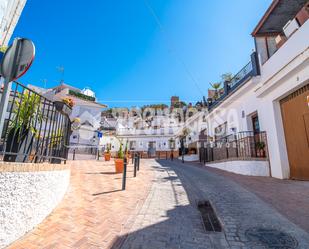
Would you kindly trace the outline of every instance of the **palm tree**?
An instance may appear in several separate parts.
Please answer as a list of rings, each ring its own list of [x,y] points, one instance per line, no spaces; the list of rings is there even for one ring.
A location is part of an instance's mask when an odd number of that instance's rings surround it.
[[[219,96],[219,91],[221,87],[221,84],[223,83],[219,82],[217,83],[210,83],[210,84],[215,91],[214,99],[215,98],[216,100]]]

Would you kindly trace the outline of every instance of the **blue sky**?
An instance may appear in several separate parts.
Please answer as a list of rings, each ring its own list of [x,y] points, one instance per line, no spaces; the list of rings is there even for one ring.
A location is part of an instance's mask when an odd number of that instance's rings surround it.
[[[15,30],[14,37],[26,37],[33,40],[36,46],[36,57],[34,63],[27,74],[19,80],[24,83],[44,86],[43,80],[47,78],[47,87],[55,86],[61,80],[61,75],[57,70],[57,66],[64,66],[65,70],[64,79],[66,83],[82,88],[87,86],[96,92],[99,101],[112,107],[119,106],[132,106],[153,103],[169,103],[170,96],[177,95],[184,101],[194,103],[207,94],[209,83],[218,81],[221,74],[228,72],[237,73],[250,59],[250,55],[254,46],[254,42],[250,34],[270,4],[271,0],[166,0],[105,0],[71,1],[55,0],[51,1],[33,0],[28,0],[21,18]]]

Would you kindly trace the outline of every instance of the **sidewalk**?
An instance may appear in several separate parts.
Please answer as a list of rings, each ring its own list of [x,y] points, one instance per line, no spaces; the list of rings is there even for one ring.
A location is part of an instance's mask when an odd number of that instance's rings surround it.
[[[109,162],[95,161],[83,161],[70,161],[71,169],[71,181],[69,189],[62,203],[37,227],[25,236],[7,248],[11,249],[100,249],[109,248],[117,236],[125,234],[133,222],[136,213],[140,208],[150,189],[152,182],[153,173],[151,169],[141,164],[141,169],[138,173],[137,178],[133,178],[133,168],[130,163],[128,170],[127,191],[121,191],[122,178],[122,174],[114,174],[114,165],[113,161]]]

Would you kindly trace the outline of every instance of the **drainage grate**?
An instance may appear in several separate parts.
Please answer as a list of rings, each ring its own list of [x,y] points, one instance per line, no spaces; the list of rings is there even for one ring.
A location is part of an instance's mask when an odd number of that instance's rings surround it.
[[[251,241],[263,246],[268,249],[293,249],[297,248],[298,244],[297,240],[288,234],[284,233],[284,232],[273,229],[267,228],[263,228],[255,227],[250,229],[248,229],[245,234],[247,238]]]
[[[206,231],[216,232],[220,232],[222,231],[222,227],[211,204],[209,201],[199,201],[198,204],[198,210],[200,211]]]

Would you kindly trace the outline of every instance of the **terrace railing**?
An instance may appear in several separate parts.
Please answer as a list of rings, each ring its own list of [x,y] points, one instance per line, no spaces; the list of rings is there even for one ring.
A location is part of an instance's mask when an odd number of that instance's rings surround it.
[[[60,163],[67,159],[67,148],[69,140],[71,125],[68,115],[59,111],[56,107],[55,103],[36,92],[17,82],[13,82],[10,94],[8,107],[6,111],[6,115],[1,137],[0,146],[1,160],[13,162],[30,162],[37,163],[41,162]],[[2,89],[0,92],[2,94]]]
[[[268,160],[268,149],[266,132],[255,133],[252,131],[245,131],[230,135],[212,142],[206,142],[206,146],[200,149],[201,160],[208,162],[237,159],[246,160]]]
[[[239,87],[246,83],[251,77],[256,76],[260,74],[259,64],[258,62],[257,53],[255,52],[253,53],[252,53],[250,62],[246,65],[233,77],[231,81],[227,82],[224,83],[224,93],[220,95],[218,99],[212,100],[208,102],[208,109],[211,110],[222,102],[230,95]]]

